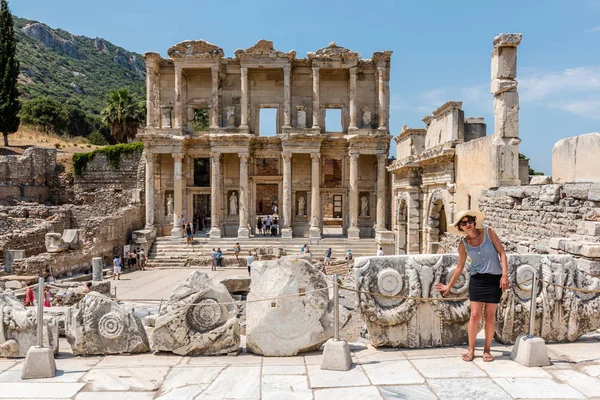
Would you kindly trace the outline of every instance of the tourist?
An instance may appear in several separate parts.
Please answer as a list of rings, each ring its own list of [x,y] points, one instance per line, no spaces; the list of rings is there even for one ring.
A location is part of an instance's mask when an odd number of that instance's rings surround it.
[[[247,265],[248,275],[251,276],[251,265],[254,261],[255,257],[253,256],[251,250],[250,252],[249,250],[248,255],[246,258]]]
[[[218,267],[222,267],[223,254],[220,248],[217,248],[216,257],[216,266]]]
[[[192,224],[188,223],[185,230],[186,234],[187,241],[187,245],[189,245],[193,243],[192,234],[192,230],[191,225]]]
[[[29,287],[27,287],[25,291],[24,305],[27,306],[33,306],[34,304],[34,295],[33,290]]]
[[[210,255],[211,263],[211,271],[215,271],[216,269],[216,261],[217,253],[214,247],[209,254]]]
[[[473,210],[459,212],[454,224],[448,227],[448,232],[458,235],[466,235],[459,244],[458,249],[459,256],[457,266],[448,284],[438,283],[434,288],[445,296],[449,295],[451,289],[461,275],[468,256],[471,265],[469,287],[469,296],[471,308],[471,314],[468,326],[468,352],[461,357],[465,361],[473,361],[476,339],[485,303],[485,342],[483,352],[483,362],[490,362],[494,360],[491,354],[491,344],[495,330],[495,315],[502,293],[509,288],[507,257],[501,241],[493,230],[482,225],[485,215],[481,212]]]
[[[141,249],[138,251],[140,264],[139,265],[142,271],[146,270],[145,269],[146,263],[146,257],[145,253],[143,249]]]
[[[129,260],[128,264],[130,272],[131,271],[135,271],[136,269],[137,255],[135,249],[132,253],[130,250],[129,255]]]
[[[349,268],[352,262],[353,257],[352,253],[350,249],[348,249],[345,256],[345,259],[346,261]]]
[[[304,244],[301,249],[301,254],[304,254],[306,252],[307,244]]]
[[[241,251],[241,247],[239,243],[236,243],[235,247],[234,248],[234,252],[237,263],[238,261],[238,266],[240,266],[240,264],[239,255]]]
[[[121,264],[120,259],[118,255],[116,255],[113,260],[113,280],[114,280],[116,276],[118,280],[120,280],[121,270]]]
[[[264,221],[264,230],[263,235],[270,233],[271,219],[270,215],[267,215],[267,216]]]
[[[278,225],[276,221],[275,221],[271,227],[271,236],[276,236],[278,233]]]
[[[43,303],[44,307],[51,307],[51,298],[55,297],[54,296],[50,291],[50,288],[47,286],[45,286],[43,292]]]
[[[141,258],[140,253],[139,255],[140,250],[138,247],[136,250],[136,264],[139,270],[140,269],[141,271],[141,264],[140,260]]]
[[[379,256],[383,256],[384,254],[382,247],[379,247],[379,248],[376,255]]]
[[[258,217],[257,222],[257,234],[262,233],[263,226],[263,222],[261,217]]]
[[[328,248],[325,253],[324,261],[324,265],[328,265],[332,254],[332,249],[330,248]]]

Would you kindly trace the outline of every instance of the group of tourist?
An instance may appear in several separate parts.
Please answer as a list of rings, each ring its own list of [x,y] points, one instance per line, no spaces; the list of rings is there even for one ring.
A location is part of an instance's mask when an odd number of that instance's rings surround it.
[[[267,215],[264,219],[262,217],[258,217],[257,222],[257,234],[259,233],[265,236],[270,234],[272,236],[276,236],[279,234],[279,230],[278,217],[275,216],[271,217],[271,215]]]
[[[209,254],[211,262],[211,270],[216,272],[218,267],[223,267],[223,253],[219,246],[219,248],[213,248]],[[248,251],[248,255],[246,257],[247,266],[249,277],[251,274],[251,265],[257,256],[252,254],[252,251]],[[241,265],[240,255],[242,250],[240,244],[236,243],[234,247],[234,254],[239,267]]]
[[[146,255],[143,249],[137,248],[138,249],[131,250],[126,253],[125,258],[130,272],[138,270],[144,271],[146,266],[146,262],[147,260]],[[120,277],[123,270],[123,264],[120,257],[118,253],[115,253],[113,260],[113,280],[117,279],[120,280]]]
[[[328,248],[325,252],[324,261],[324,265],[329,265],[330,262],[333,254],[332,248]],[[353,255],[350,248],[346,252],[345,256],[345,260],[349,267],[352,262],[353,258]],[[305,243],[302,247],[301,250],[301,254],[311,254],[309,246]]]

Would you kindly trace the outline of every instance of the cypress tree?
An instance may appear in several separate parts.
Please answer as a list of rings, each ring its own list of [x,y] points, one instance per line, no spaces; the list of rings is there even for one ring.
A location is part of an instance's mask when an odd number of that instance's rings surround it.
[[[4,137],[4,146],[8,146],[8,135],[17,131],[19,126],[20,121],[18,114],[20,109],[19,94],[17,88],[17,83],[19,72],[19,63],[16,57],[16,41],[14,35],[13,19],[6,0],[0,0],[0,130]]]

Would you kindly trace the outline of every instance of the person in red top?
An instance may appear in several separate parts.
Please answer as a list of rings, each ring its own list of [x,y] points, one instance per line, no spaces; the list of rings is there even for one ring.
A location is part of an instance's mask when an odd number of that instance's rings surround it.
[[[29,287],[27,287],[25,293],[24,305],[27,306],[33,306],[34,304],[34,295],[33,290]]]

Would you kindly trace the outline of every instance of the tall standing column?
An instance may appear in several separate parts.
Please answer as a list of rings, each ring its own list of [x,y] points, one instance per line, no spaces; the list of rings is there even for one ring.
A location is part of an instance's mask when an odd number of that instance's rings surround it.
[[[241,101],[240,99],[241,107],[241,120],[240,129],[248,129],[248,69],[245,67],[240,68],[241,74]]]
[[[146,78],[147,88],[146,105],[147,109],[146,126],[160,128],[160,115],[161,111],[160,104],[160,80],[159,69],[160,55],[157,53],[146,53],[145,56],[147,72]]]
[[[154,163],[156,156],[150,153],[146,153],[145,156],[145,208],[146,228],[151,228],[154,224]]]
[[[349,154],[350,158],[349,181],[349,212],[350,226],[348,230],[348,238],[357,239],[360,237],[360,230],[358,226],[358,164],[359,152],[352,152]]]
[[[282,153],[283,165],[283,227],[281,231],[282,238],[292,238],[293,232],[292,226],[291,207],[292,200],[291,189],[291,167],[292,153]]]
[[[183,231],[180,225],[180,221],[183,214],[183,190],[182,167],[183,154],[177,153],[179,154],[172,154],[174,161],[174,202],[173,223],[173,227],[171,233],[173,238],[179,238],[183,236]]]
[[[249,155],[246,153],[239,153],[238,155],[240,159],[240,177],[239,200],[239,219],[238,238],[249,238],[248,208],[248,198],[249,194],[248,183],[248,161]]]
[[[313,116],[312,129],[320,129],[320,85],[320,71],[319,67],[312,67],[313,75]]]
[[[183,111],[182,78],[183,80],[182,71],[182,67],[178,65],[175,65],[175,91],[174,122],[174,129],[181,129],[183,122]]]
[[[222,194],[221,175],[221,153],[211,153],[211,229],[209,235],[212,238],[221,238],[221,232],[220,225],[221,217],[221,198]]]
[[[378,99],[379,111],[378,115],[379,123],[379,129],[383,130],[387,130],[386,123],[386,118],[387,112],[386,107],[385,82],[385,66],[381,65],[377,67],[378,75]]]
[[[290,77],[291,67],[286,65],[283,69],[284,75],[284,123],[283,128],[291,128],[291,90]]]
[[[212,81],[212,105],[211,124],[210,128],[214,129],[219,127],[219,67],[217,66],[211,67]]]
[[[321,206],[320,197],[320,153],[312,153],[311,156],[312,163],[311,174],[311,222],[309,232],[309,236],[312,238],[321,238],[320,219]]]
[[[358,68],[354,67],[349,69],[350,78],[349,85],[349,96],[350,120],[349,129],[357,129],[357,120],[356,97],[357,69]]]
[[[387,154],[377,154],[377,202],[376,219],[376,223],[375,227],[376,231],[380,231],[385,230],[385,190],[386,168]]]

